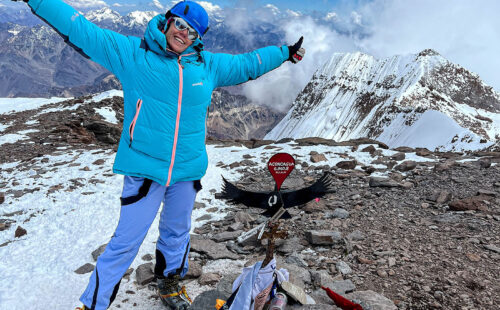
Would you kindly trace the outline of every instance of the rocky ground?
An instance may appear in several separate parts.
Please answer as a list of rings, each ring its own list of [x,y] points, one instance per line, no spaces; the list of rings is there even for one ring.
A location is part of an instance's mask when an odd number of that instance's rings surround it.
[[[299,166],[285,182],[283,187],[291,189],[304,187],[314,182],[325,172],[331,173],[335,190],[321,199],[289,210],[292,219],[282,220],[279,227],[289,233],[286,239],[277,241],[276,256],[279,268],[289,269],[292,282],[304,289],[318,304],[313,306],[292,306],[305,309],[336,309],[320,287],[327,286],[362,304],[367,309],[497,309],[500,300],[500,152],[450,153],[437,153],[422,149],[399,148],[393,156],[384,156],[380,150],[386,146],[374,141],[361,140],[340,143],[322,139],[302,139],[294,141],[296,150],[305,146],[344,145],[372,156],[372,165],[361,166],[348,151],[339,155],[344,160],[330,167],[323,153],[312,151],[308,160],[296,161]],[[253,237],[238,241],[238,237],[266,220],[260,210],[235,204],[223,220],[212,220],[207,213],[208,222],[194,231],[190,259],[190,271],[185,283],[195,282],[210,289],[198,294],[193,309],[212,309],[215,296],[227,298],[231,283],[237,275],[203,268],[210,262],[218,260],[253,263],[265,257],[265,243]],[[17,169],[28,168],[34,157],[50,154],[59,148],[85,148],[92,151],[111,150],[116,147],[118,126],[96,119],[71,122],[60,118],[60,114],[44,113],[38,119],[37,132],[27,134],[30,140],[13,144],[3,144],[0,153],[1,162],[21,161]],[[272,190],[273,181],[262,161],[250,155],[243,160],[229,164],[219,163],[222,168],[239,170],[244,176],[236,185],[250,190]],[[151,262],[129,272],[128,277],[136,280],[137,291],[151,289],[153,277]],[[10,123],[9,132],[29,129],[23,124],[39,112],[26,110],[24,120],[1,114],[0,123]],[[280,147],[269,141],[210,141],[220,147],[238,144],[251,148],[261,146],[279,151]],[[0,216],[0,231],[13,225],[7,213]],[[0,205],[11,192],[0,179]],[[404,158],[415,153],[431,161],[416,162]],[[74,272],[83,273],[92,271],[93,261]],[[125,299],[116,301],[114,307],[129,308],[130,304]],[[154,252],[141,259],[154,262]],[[74,113],[85,113],[86,106],[82,105]],[[66,103],[70,107],[85,99]],[[199,203],[194,208],[207,207]],[[95,259],[102,248],[94,253]],[[137,292],[127,291],[131,296]]]
[[[500,154],[493,153],[471,156],[471,161],[458,161],[464,157],[455,153],[439,154],[418,150],[437,161],[432,163],[415,163],[407,161],[391,170],[388,178],[373,177],[358,170],[341,169],[356,164],[350,161],[340,162],[337,166],[298,170],[287,183],[292,188],[300,188],[318,178],[324,170],[333,173],[335,191],[318,202],[314,201],[290,211],[294,218],[282,221],[281,227],[289,232],[289,237],[277,246],[278,267],[291,269],[292,281],[300,285],[320,303],[331,304],[318,287],[325,285],[344,293],[351,291],[374,291],[390,299],[400,309],[496,309],[500,301],[500,246],[500,166],[490,164],[500,162]],[[225,243],[230,251],[244,255],[254,261],[263,257],[265,248],[259,244],[235,244],[234,240],[238,230],[246,230],[265,220],[257,209],[253,210],[237,205],[224,221],[208,223],[196,232],[218,243]],[[272,189],[271,178],[266,170],[247,169],[246,177],[239,184],[257,190],[261,188]],[[212,254],[197,248],[194,241],[193,252],[203,254],[199,259],[201,265]],[[391,158],[377,157],[374,151],[374,161],[383,162],[391,166]],[[404,158],[405,154],[414,150],[403,148],[394,157]],[[311,161],[321,159],[321,154],[312,153]],[[364,300],[354,293],[346,295],[351,298]],[[384,309],[391,308],[387,303]]]

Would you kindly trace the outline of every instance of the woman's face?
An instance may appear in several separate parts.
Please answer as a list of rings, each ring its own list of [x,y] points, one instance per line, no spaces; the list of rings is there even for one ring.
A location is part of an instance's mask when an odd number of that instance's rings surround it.
[[[188,30],[186,29],[182,30],[178,30],[173,24],[173,22],[171,22],[167,30],[166,35],[167,42],[170,48],[177,53],[181,53],[185,51],[193,42],[188,37]]]

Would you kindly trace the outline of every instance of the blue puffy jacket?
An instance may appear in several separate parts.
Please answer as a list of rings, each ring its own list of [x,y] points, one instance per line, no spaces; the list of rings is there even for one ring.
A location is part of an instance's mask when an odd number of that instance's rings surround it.
[[[167,44],[165,36],[160,30],[166,21],[164,15],[158,15],[149,22],[144,39],[123,35],[98,27],[87,20],[73,8],[59,0],[30,0],[28,3],[33,12],[53,27],[72,45],[80,52],[109,70],[121,81],[124,94],[124,119],[121,137],[113,169],[115,173],[149,178],[161,184],[169,185],[179,181],[199,180],[205,174],[208,162],[205,146],[206,121],[207,111],[210,104],[212,91],[218,87],[239,84],[258,77],[280,66],[288,57],[288,46],[270,46],[241,55],[217,54],[203,51],[203,43],[199,38],[185,51],[179,55],[167,51]]]

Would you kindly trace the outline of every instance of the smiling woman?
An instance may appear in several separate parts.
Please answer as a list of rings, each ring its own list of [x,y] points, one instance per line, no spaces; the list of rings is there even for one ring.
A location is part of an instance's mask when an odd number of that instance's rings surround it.
[[[88,285],[80,300],[84,305],[82,309],[107,309],[116,297],[122,277],[134,259],[162,203],[156,254],[155,274],[157,281],[159,298],[170,309],[189,309],[190,300],[184,288],[179,286],[179,281],[188,271],[188,256],[190,245],[191,214],[197,192],[202,189],[200,180],[205,174],[208,162],[205,146],[205,124],[212,91],[218,87],[239,84],[258,77],[278,67],[288,60],[295,64],[301,60],[305,51],[301,48],[302,38],[292,46],[268,46],[245,54],[235,55],[211,53],[203,50],[203,36],[208,30],[208,14],[198,3],[191,1],[179,2],[166,13],[156,16],[149,22],[143,38],[122,35],[96,26],[83,17],[80,13],[60,0],[29,0],[28,4],[34,13],[48,23],[73,47],[84,56],[100,64],[112,72],[121,82],[123,87],[124,111],[123,129],[113,168],[113,172],[125,175],[121,200],[122,206],[118,225],[104,252],[98,259]]]

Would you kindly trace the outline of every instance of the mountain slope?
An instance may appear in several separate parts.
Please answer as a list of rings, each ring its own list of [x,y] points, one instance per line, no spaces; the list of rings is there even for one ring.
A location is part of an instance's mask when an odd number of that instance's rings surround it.
[[[335,54],[314,76],[299,95],[285,118],[267,135],[265,139],[296,138],[314,136],[341,141],[363,137],[372,138],[383,142],[392,147],[403,146],[436,148],[441,150],[458,149],[474,149],[487,147],[500,138],[500,95],[480,80],[479,76],[447,60],[432,50],[425,50],[416,55],[395,56],[380,60],[362,53],[346,54]]]

